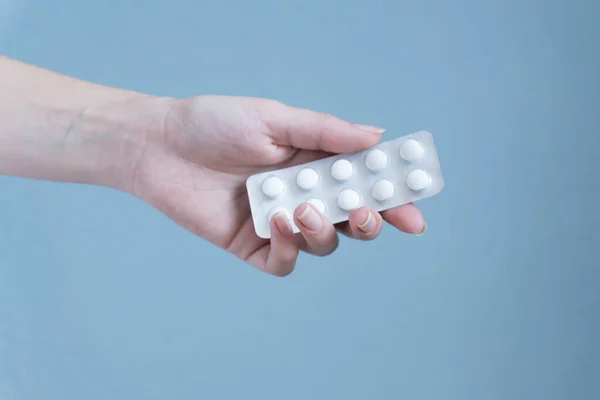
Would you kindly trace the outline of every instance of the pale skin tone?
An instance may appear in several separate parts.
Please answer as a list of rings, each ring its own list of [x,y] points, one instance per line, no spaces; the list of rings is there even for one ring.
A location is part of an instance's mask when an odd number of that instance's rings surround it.
[[[293,271],[300,251],[326,257],[338,247],[340,233],[361,241],[376,239],[385,223],[408,234],[423,234],[426,228],[424,218],[413,203],[379,213],[364,207],[351,212],[348,222],[334,225],[315,208],[303,203],[294,211],[293,219],[302,232],[294,235],[285,216],[277,214],[271,221],[271,240],[260,239],[254,232],[245,186],[246,178],[251,174],[302,163],[332,154],[358,151],[376,144],[382,139],[383,130],[375,127],[355,124],[324,113],[295,107],[268,99],[220,96],[200,96],[183,99],[159,97],[88,83],[0,56],[0,175],[105,186],[137,196],[168,216],[176,223],[261,270],[276,276],[286,276]]]

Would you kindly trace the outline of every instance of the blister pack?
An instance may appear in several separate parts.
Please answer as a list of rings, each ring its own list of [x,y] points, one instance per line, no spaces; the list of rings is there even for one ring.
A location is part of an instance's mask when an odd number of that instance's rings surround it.
[[[333,224],[348,220],[350,211],[365,206],[377,211],[382,211],[439,194],[444,185],[439,159],[432,134],[426,131],[420,131],[402,137],[380,143],[370,148],[355,153],[339,154],[299,165],[253,175],[248,178],[246,184],[253,221],[256,233],[260,238],[270,238],[270,219],[280,211],[289,217],[294,232],[300,232],[293,220],[293,212],[302,203],[309,202],[329,219]]]

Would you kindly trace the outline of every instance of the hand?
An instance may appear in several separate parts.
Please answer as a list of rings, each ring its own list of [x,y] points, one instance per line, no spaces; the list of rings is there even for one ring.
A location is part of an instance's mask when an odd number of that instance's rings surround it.
[[[291,107],[271,100],[220,96],[203,96],[180,100],[172,100],[159,136],[145,143],[143,153],[136,164],[131,193],[152,205],[182,226],[262,270],[277,276],[285,276],[293,271],[300,250],[319,256],[330,255],[338,247],[338,232],[359,240],[371,240],[378,236],[385,220],[399,230],[414,234],[423,234],[426,225],[419,210],[411,204],[379,213],[365,207],[350,212],[349,221],[335,226],[310,204],[302,204],[294,211],[293,218],[302,233],[295,235],[285,216],[275,216],[271,222],[271,240],[261,239],[255,234],[245,187],[246,178],[254,173],[300,164],[336,153],[355,152],[379,143],[383,131],[377,128],[352,124],[326,114]]]
[[[423,233],[426,225],[419,211],[411,204],[379,214],[364,207],[351,212],[348,222],[334,226],[315,208],[303,203],[294,212],[294,221],[302,233],[294,235],[286,218],[275,216],[271,222],[272,240],[261,239],[254,232],[245,185],[247,177],[255,173],[303,163],[332,154],[358,151],[377,144],[383,131],[373,127],[354,125],[329,115],[291,107],[272,100],[215,96],[203,96],[180,100],[160,97],[85,82],[0,56],[0,175],[107,186],[130,193],[146,201],[189,230],[266,272],[279,276],[291,274],[300,250],[319,256],[331,254],[338,246],[338,231],[358,240],[371,240],[380,234],[384,220],[401,230],[410,233]]]

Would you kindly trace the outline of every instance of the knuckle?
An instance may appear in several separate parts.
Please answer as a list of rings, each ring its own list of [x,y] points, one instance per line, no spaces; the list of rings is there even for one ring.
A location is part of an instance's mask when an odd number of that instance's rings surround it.
[[[294,256],[288,256],[289,259],[281,258],[278,261],[272,268],[269,268],[268,272],[273,275],[277,277],[285,277],[291,274],[294,269],[295,265],[295,261],[296,257]]]
[[[318,116],[319,115],[323,122],[328,122],[335,121],[338,119],[333,114],[325,112],[319,112]]]
[[[289,276],[293,271],[293,269],[289,268],[275,268],[272,272],[271,270],[271,275],[272,275],[279,278],[283,278]]]
[[[332,254],[338,249],[339,245],[339,238],[338,240],[336,236],[336,239],[332,242],[326,245],[322,246],[316,251],[316,255],[320,257],[324,257],[328,256]]]
[[[298,253],[299,252],[288,248],[286,251],[283,251],[278,254],[273,261],[273,266],[269,269],[275,274],[283,274],[287,275],[294,269]]]
[[[279,127],[281,118],[285,113],[286,105],[276,100],[267,99],[263,99],[260,105],[257,110],[257,114],[258,118],[263,124],[266,128],[273,132],[279,130]]]
[[[329,127],[325,126],[321,128],[320,128],[317,135],[315,147],[318,149],[325,149],[327,146],[328,142],[331,142],[331,137],[333,133],[333,132]]]
[[[268,110],[272,110],[276,111],[280,110],[285,107],[285,104],[280,101],[273,99],[262,99],[264,109]]]

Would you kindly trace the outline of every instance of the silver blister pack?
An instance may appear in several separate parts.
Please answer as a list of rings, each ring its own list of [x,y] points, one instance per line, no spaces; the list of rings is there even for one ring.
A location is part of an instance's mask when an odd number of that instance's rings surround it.
[[[365,206],[377,211],[381,211],[396,207],[436,195],[442,190],[444,183],[438,155],[432,134],[426,131],[419,131],[393,140],[381,142],[370,148],[355,153],[339,154],[299,165],[253,175],[248,178],[246,183],[253,222],[257,235],[262,238],[270,238],[270,219],[280,211],[289,217],[294,232],[300,232],[293,220],[294,210],[304,202],[309,202],[320,211],[334,224],[348,220],[350,211]]]

